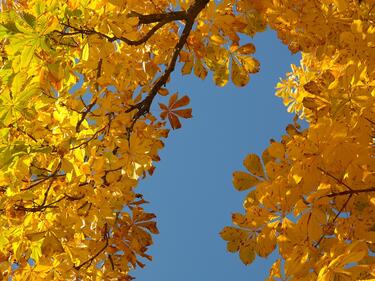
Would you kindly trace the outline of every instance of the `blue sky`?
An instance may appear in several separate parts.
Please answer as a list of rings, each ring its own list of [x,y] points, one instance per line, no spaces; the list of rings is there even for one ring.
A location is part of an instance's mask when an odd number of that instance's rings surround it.
[[[203,81],[191,76],[181,76],[179,71],[175,72],[168,87],[171,92],[178,91],[181,95],[188,94],[191,99],[191,106],[193,110],[193,119],[184,120],[182,129],[171,131],[169,138],[165,142],[166,146],[161,153],[161,161],[157,163],[154,175],[142,181],[137,189],[150,203],[145,209],[156,214],[160,234],[154,237],[155,241],[149,252],[154,258],[152,262],[147,262],[145,269],[138,269],[131,274],[139,281],[157,280],[162,281],[226,281],[230,280],[243,281],[247,280],[260,281],[266,278],[269,267],[275,259],[275,254],[267,259],[258,259],[250,266],[243,265],[237,254],[226,253],[226,243],[220,238],[219,233],[223,227],[231,224],[231,213],[242,211],[242,201],[246,193],[237,192],[232,185],[232,172],[241,169],[243,158],[249,153],[261,153],[267,146],[271,138],[278,139],[285,131],[285,127],[292,122],[293,116],[287,113],[280,99],[274,96],[274,88],[278,80],[290,71],[290,63],[298,64],[301,55],[291,55],[286,46],[282,45],[274,32],[269,30],[255,36],[253,41],[258,49],[255,56],[261,63],[261,72],[252,76],[249,85],[243,88],[234,87],[231,83],[223,88],[216,87],[210,76]]]

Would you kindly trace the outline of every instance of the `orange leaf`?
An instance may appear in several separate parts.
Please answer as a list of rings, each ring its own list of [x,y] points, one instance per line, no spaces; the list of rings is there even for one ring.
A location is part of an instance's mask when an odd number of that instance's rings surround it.
[[[247,43],[249,44],[246,44],[237,49],[237,52],[241,54],[245,54],[245,55],[254,53],[255,51],[255,46],[251,43]]]
[[[170,98],[169,103],[169,108],[172,108],[173,104],[175,103],[178,98],[178,93],[174,93]]]
[[[190,100],[188,96],[183,96],[182,98],[178,100],[170,107],[171,109],[178,108],[183,106],[187,106],[185,105],[189,104]]]
[[[186,118],[192,118],[192,109],[190,108],[187,109],[175,110],[174,109],[173,113],[181,117]]]
[[[161,88],[158,92],[159,95],[166,96],[170,93],[169,92],[166,88]]]
[[[165,104],[159,103],[160,108],[163,110],[168,110],[168,108]]]
[[[170,123],[172,127],[172,129],[176,129],[181,128],[181,124],[177,116],[172,113],[170,113],[169,115],[168,113],[168,118]]]
[[[168,112],[167,111],[163,111],[160,115],[160,116],[163,120],[166,119],[166,118],[168,114]]]

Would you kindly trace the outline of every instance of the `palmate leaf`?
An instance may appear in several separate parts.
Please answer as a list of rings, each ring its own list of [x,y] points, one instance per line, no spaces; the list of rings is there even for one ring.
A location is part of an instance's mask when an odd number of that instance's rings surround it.
[[[177,109],[189,104],[190,100],[188,96],[184,96],[179,99],[178,98],[178,93],[176,93],[171,96],[167,107],[167,105],[160,103],[159,104],[159,105],[162,110],[160,117],[165,120],[168,116],[168,119],[171,125],[172,129],[176,129],[181,128],[181,122],[180,122],[178,117],[187,118],[191,118],[192,116],[192,109],[188,108],[189,109]]]
[[[213,45],[208,48],[208,53],[205,61],[208,68],[214,72],[213,77],[215,84],[221,87],[225,86],[229,80],[229,74],[234,85],[241,87],[247,85],[250,79],[249,74],[251,74],[259,72],[259,62],[254,58],[249,55],[255,52],[255,48],[251,42],[238,48],[235,46],[230,47],[229,51],[219,46]]]
[[[148,111],[153,106],[145,96],[161,98],[170,94],[164,88],[171,78],[169,71],[184,63],[182,74],[194,73],[198,78],[205,79],[209,68],[217,85],[224,86],[231,80],[236,87],[244,87],[249,81],[250,75],[259,71],[259,63],[253,56],[255,48],[244,35],[252,36],[269,26],[291,51],[303,51],[301,67],[293,66],[288,78],[280,84],[278,96],[307,122],[308,128],[303,130],[295,123],[278,142],[273,141],[260,157],[250,153],[242,163],[247,170],[234,172],[233,183],[237,190],[247,190],[243,205],[243,213],[234,213],[231,218],[235,227],[225,228],[221,234],[230,252],[238,252],[243,263],[250,264],[256,256],[266,257],[277,248],[281,258],[272,266],[270,279],[297,279],[302,281],[362,280],[372,278],[374,243],[374,159],[373,155],[374,119],[374,53],[373,0],[364,1],[335,0],[319,1],[278,0],[188,1],[166,0],[88,1],[84,0],[54,1],[30,1],[2,1],[0,17],[0,165],[0,210],[0,267],[5,280],[130,280],[129,269],[145,266],[141,258],[152,259],[145,251],[152,243],[152,234],[158,233],[153,215],[144,213],[142,207],[147,201],[134,191],[140,179],[152,173],[168,131],[165,123]],[[173,129],[181,127],[181,118],[190,118],[189,98],[173,94],[165,104],[160,104],[162,120],[168,119]],[[150,35],[145,42],[130,42]],[[12,270],[12,262],[17,261],[18,270]],[[30,255],[35,264],[28,263]]]

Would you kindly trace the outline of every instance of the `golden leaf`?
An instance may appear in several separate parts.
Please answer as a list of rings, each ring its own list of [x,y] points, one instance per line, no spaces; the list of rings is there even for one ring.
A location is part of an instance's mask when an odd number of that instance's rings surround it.
[[[243,163],[247,170],[253,174],[253,175],[261,177],[264,177],[264,172],[263,167],[261,163],[261,161],[258,155],[254,154],[250,154],[244,159]]]
[[[233,173],[233,184],[236,189],[240,191],[246,190],[254,186],[259,183],[260,183],[260,180],[254,176],[251,175],[247,173],[240,171],[238,171]]]

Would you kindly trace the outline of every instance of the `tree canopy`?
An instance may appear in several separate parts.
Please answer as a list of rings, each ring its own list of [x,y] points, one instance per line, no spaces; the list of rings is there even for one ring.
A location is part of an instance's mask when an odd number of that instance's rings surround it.
[[[151,258],[147,251],[152,242],[152,235],[158,233],[154,214],[144,212],[143,205],[148,202],[136,190],[139,181],[152,173],[170,128],[181,128],[180,118],[192,118],[189,97],[167,91],[170,75],[180,63],[182,75],[193,74],[204,80],[210,71],[215,84],[221,87],[230,82],[239,87],[247,86],[251,75],[259,71],[259,62],[254,58],[255,46],[245,41],[270,26],[293,53],[302,52],[302,61],[277,85],[276,94],[296,117],[279,142],[273,140],[261,156],[248,154],[243,163],[246,170],[233,172],[233,186],[240,191],[248,191],[243,203],[244,212],[232,214],[233,226],[224,227],[221,233],[229,252],[238,252],[243,263],[250,264],[256,256],[265,257],[277,250],[280,256],[270,270],[269,280],[325,280],[375,280],[375,160],[374,156],[375,100],[375,0],[144,0],[28,0],[1,2],[0,30],[0,269],[5,280],[132,280],[131,271]],[[160,99],[161,116],[155,116],[150,108]],[[298,118],[308,121],[308,128],[303,130],[298,123]]]

